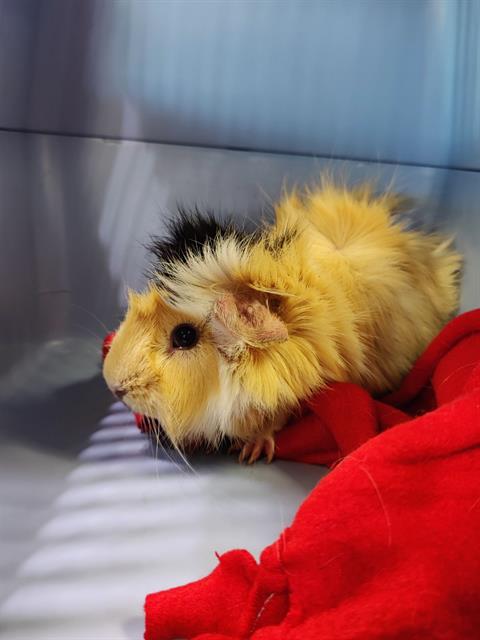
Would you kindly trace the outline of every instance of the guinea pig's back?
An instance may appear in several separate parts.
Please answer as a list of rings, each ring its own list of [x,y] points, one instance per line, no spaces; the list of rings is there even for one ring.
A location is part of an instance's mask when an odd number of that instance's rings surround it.
[[[323,279],[330,278],[332,283],[343,290],[342,298],[349,309],[338,309],[343,316],[349,314],[362,343],[366,360],[363,364],[361,383],[374,392],[381,392],[395,387],[420,353],[457,309],[459,294],[459,275],[462,261],[449,239],[417,230],[408,230],[397,212],[398,198],[390,194],[376,197],[368,187],[352,190],[328,184],[306,194],[301,200],[295,197],[280,205],[278,218],[291,224],[296,216],[299,226],[308,237],[309,260],[312,267]]]

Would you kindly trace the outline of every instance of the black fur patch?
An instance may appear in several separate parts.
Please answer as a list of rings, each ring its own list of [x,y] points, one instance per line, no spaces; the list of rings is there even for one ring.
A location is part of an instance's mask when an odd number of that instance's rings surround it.
[[[195,254],[203,257],[206,247],[212,247],[218,238],[232,238],[245,239],[250,235],[236,228],[232,222],[219,222],[211,212],[202,213],[196,208],[192,211],[180,208],[177,217],[169,222],[167,237],[153,236],[149,248],[154,257],[153,270],[164,274],[169,265],[175,262],[186,262],[189,255]]]
[[[280,235],[276,237],[272,238],[267,238],[265,241],[265,248],[269,251],[274,254],[278,254],[290,244],[294,241],[297,236],[297,230],[293,229],[288,229]]]

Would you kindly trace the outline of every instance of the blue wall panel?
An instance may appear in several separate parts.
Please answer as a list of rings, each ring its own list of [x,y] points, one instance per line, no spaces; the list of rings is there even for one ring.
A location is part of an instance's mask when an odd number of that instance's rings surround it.
[[[480,167],[478,44],[479,3],[466,0],[264,0],[256,2],[234,0],[211,2],[200,0],[0,0],[0,126],[7,128],[130,138],[177,143],[253,149],[426,164]]]

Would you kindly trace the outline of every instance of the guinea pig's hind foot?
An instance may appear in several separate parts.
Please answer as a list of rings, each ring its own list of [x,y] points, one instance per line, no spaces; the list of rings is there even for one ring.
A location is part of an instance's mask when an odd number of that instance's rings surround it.
[[[241,463],[253,464],[262,457],[265,457],[267,463],[271,463],[274,457],[275,449],[275,440],[273,434],[268,434],[270,435],[259,436],[253,440],[236,447],[236,450],[240,450],[238,461]]]

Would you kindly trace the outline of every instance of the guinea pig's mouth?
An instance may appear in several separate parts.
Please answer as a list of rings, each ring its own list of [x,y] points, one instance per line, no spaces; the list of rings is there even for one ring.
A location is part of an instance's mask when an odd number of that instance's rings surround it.
[[[137,397],[134,390],[130,390],[121,397],[121,401],[129,407],[133,411],[139,413],[145,414],[149,413],[147,406],[147,404]]]
[[[158,396],[155,402],[152,392],[156,389],[154,382],[153,384],[129,385],[124,384],[120,386],[108,385],[113,395],[126,405],[134,414],[138,427],[144,432],[155,432],[158,438],[160,433],[172,444],[173,440],[165,426],[168,422],[164,413],[160,409]]]
[[[115,397],[126,405],[133,411],[140,413],[148,413],[147,404],[142,399],[148,391],[148,387],[142,386],[141,391],[141,398],[139,393],[140,389],[132,386],[122,385],[116,386],[109,385],[109,389]]]

